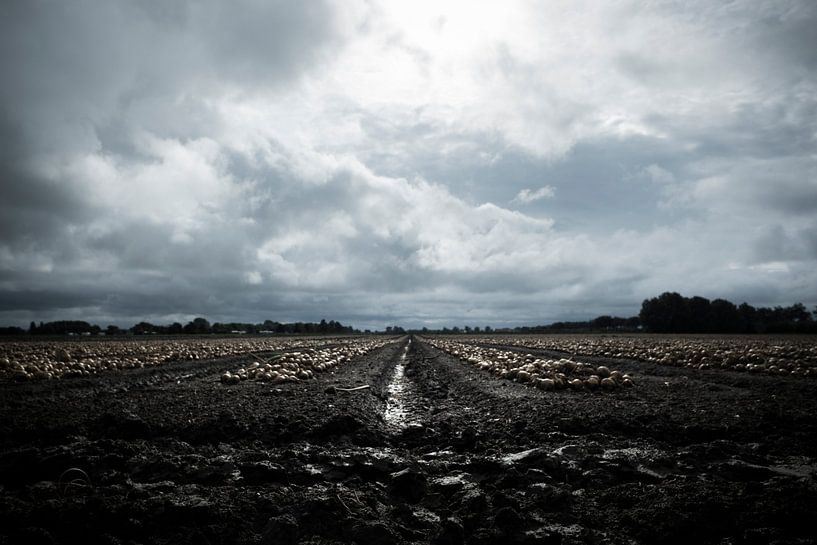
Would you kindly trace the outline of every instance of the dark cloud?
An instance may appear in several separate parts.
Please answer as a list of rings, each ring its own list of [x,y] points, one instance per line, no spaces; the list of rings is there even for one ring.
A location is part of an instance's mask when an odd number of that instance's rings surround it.
[[[780,262],[812,262],[817,259],[817,222],[804,228],[789,233],[780,223],[763,228],[755,240],[755,254],[757,263]]]
[[[763,194],[764,199],[770,206],[788,214],[795,214],[813,218],[817,213],[817,178],[801,180],[787,180],[781,183],[770,182],[764,189]]]
[[[34,312],[43,312],[47,314],[56,310],[92,306],[88,303],[98,302],[87,294],[69,293],[59,290],[1,290],[0,295],[0,311],[12,311],[22,309]]]
[[[786,64],[794,77],[802,76],[803,72],[798,73],[795,69],[799,68],[808,72],[813,72],[817,67],[817,34],[814,30],[817,25],[817,5],[810,2],[794,2],[789,5],[789,11],[778,14],[772,14],[760,20],[757,24],[754,39]]]
[[[0,232],[2,236],[0,243],[7,245],[15,251],[35,249],[53,249],[53,240],[62,238],[66,227],[84,222],[94,209],[87,203],[85,196],[78,194],[59,180],[48,180],[31,172],[28,166],[30,162],[24,143],[25,137],[21,126],[6,118],[0,120],[0,185],[2,192],[0,203]]]

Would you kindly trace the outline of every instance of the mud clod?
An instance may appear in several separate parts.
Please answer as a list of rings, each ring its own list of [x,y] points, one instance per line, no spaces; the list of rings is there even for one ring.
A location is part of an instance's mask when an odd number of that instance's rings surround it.
[[[439,532],[435,537],[432,543],[435,545],[462,545],[465,541],[465,532],[463,527],[459,520],[452,518],[447,518],[442,521],[441,527]]]
[[[390,479],[390,490],[391,494],[410,503],[415,503],[421,500],[425,494],[427,481],[426,475],[419,471],[407,467],[406,469],[393,473]]]
[[[377,544],[392,545],[398,543],[398,539],[390,529],[383,522],[362,522],[355,525],[351,533],[351,536],[354,542],[360,545],[379,543]]]
[[[498,508],[494,517],[494,524],[499,530],[506,534],[520,533],[523,520],[517,510],[507,505]],[[499,502],[500,505],[505,502]]]
[[[292,515],[283,515],[270,518],[263,531],[261,542],[262,545],[292,545],[298,543],[299,527],[298,523]]]

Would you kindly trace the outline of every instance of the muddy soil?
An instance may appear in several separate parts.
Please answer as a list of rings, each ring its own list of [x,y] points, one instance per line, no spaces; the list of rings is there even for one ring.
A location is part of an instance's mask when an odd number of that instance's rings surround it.
[[[538,543],[648,544],[652,543],[783,544],[817,543],[817,381],[716,371],[690,371],[623,360],[599,360],[633,375],[637,386],[609,393],[549,392],[494,378],[415,339],[405,338],[312,380],[280,385],[246,382],[226,387],[217,380],[221,372],[238,367],[241,359],[182,363],[83,380],[0,384],[0,543],[219,544],[435,543],[440,544]]]

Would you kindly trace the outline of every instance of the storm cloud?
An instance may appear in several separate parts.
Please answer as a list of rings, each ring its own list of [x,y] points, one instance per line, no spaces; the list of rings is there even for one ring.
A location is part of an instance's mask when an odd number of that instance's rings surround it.
[[[360,327],[524,324],[637,313],[642,300],[668,290],[761,305],[817,304],[817,45],[817,7],[810,1],[718,3],[702,2],[368,2],[148,1],[4,2],[0,8],[0,298],[0,324],[25,325],[31,320],[78,319],[126,325],[145,320],[163,323],[202,315],[214,320],[338,320]]]

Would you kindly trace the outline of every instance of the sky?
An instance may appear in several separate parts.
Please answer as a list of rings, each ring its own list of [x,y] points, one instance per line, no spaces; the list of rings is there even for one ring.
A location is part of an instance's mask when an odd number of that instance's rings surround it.
[[[77,319],[128,326],[143,320],[161,324],[203,316],[212,321],[340,321],[360,328],[528,325],[612,315],[637,315],[643,299],[668,291],[766,306],[817,303],[817,4],[811,0],[446,1],[315,0],[311,2],[186,0],[4,0],[0,10],[0,325],[26,325],[32,320]]]

